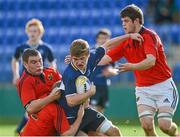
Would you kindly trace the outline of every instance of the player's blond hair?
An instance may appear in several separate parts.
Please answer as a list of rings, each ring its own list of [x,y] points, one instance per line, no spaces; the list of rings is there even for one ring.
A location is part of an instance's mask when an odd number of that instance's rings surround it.
[[[82,39],[76,39],[78,40],[74,40],[71,44],[70,51],[71,56],[79,57],[84,55],[88,55],[89,53],[89,46],[88,42]]]
[[[32,19],[27,22],[25,28],[27,34],[29,29],[31,26],[37,26],[39,30],[41,35],[45,34],[44,33],[44,28],[41,21],[38,19],[34,18]]]

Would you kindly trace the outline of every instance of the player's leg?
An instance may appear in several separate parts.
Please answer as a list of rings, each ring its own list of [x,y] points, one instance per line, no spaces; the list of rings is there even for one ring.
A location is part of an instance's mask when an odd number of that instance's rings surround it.
[[[119,128],[112,124],[112,122],[106,119],[102,124],[103,125],[99,125],[101,126],[96,130],[99,131],[101,133],[103,133],[108,136],[122,136],[121,132],[120,132]]]
[[[174,113],[176,110],[176,109],[178,102],[178,92],[176,87],[173,81],[172,80],[168,82],[170,83],[166,83],[167,90],[161,92],[161,94],[162,94],[160,99],[157,103],[159,111],[157,117],[158,115],[158,124],[161,130],[165,133],[171,136],[175,136],[178,135],[177,126],[172,120]]]
[[[112,136],[120,136],[120,131],[117,127],[113,125],[111,121],[110,121],[101,113],[96,111],[96,110],[89,108],[85,110],[85,114],[83,118],[83,120],[81,124],[80,129],[81,130],[87,133],[90,131],[93,131],[97,133],[95,135],[93,132],[93,136],[94,135],[98,136],[96,135],[105,136],[103,135]]]
[[[104,88],[103,91],[102,104],[100,105],[104,108],[102,109],[107,109],[105,108],[109,107],[109,92],[108,85],[102,87]]]
[[[142,127],[144,131],[146,136],[157,136],[157,134],[155,130],[154,121],[154,114],[156,110],[152,107],[144,105],[138,105],[137,109],[138,108],[139,119],[141,124],[141,128]]]
[[[96,117],[89,125],[89,129],[91,129],[95,128],[97,130],[94,130],[98,133],[101,133],[103,136],[103,134],[107,136],[121,136],[121,134],[119,128],[112,124],[112,122],[105,117],[102,113],[98,112],[96,112],[97,114],[96,113]]]
[[[91,102],[90,102],[93,108],[99,112],[103,113],[105,108],[109,105],[108,94],[108,86],[106,85],[101,86],[103,85],[96,85],[96,94],[91,98]]]
[[[136,87],[136,99],[137,107],[139,118],[141,124],[141,128],[142,127],[144,131],[146,136],[157,136],[157,134],[155,130],[154,121],[154,115],[156,111],[156,105],[154,100],[153,99],[152,101],[151,90],[147,91],[147,88],[141,87]]]
[[[174,136],[178,134],[177,127],[177,126],[172,120],[173,114],[172,109],[164,107],[160,107],[162,108],[159,108],[158,119],[158,125],[161,130],[165,133],[171,136]]]

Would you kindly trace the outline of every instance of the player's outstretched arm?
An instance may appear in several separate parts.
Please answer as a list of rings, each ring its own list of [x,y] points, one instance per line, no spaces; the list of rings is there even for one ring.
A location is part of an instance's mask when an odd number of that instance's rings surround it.
[[[129,39],[130,38],[134,40],[136,40],[140,42],[141,44],[143,42],[143,38],[140,34],[136,33],[130,33],[132,34],[127,34],[113,38],[108,41],[104,44],[101,46],[107,49],[109,49],[117,46],[122,42],[125,40]]]
[[[84,104],[80,106],[78,113],[77,118],[73,124],[71,125],[70,129],[63,133],[62,136],[71,136],[76,134],[78,130],[81,123],[82,119],[84,115]]]
[[[156,62],[156,59],[153,55],[149,54],[147,56],[146,54],[146,59],[145,59],[138,63],[128,63],[120,64],[118,70],[119,68],[119,72],[133,71],[136,70],[145,70],[150,68],[154,66]]]

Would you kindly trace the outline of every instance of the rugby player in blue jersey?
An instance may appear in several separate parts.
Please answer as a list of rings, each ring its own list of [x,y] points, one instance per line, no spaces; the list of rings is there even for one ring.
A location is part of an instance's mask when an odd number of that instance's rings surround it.
[[[86,105],[84,116],[82,122],[80,126],[79,131],[84,131],[82,132],[87,133],[90,131],[94,131],[100,133],[102,133],[108,136],[121,136],[120,130],[115,126],[102,114],[89,107],[89,98],[95,94],[95,87],[92,83],[89,90],[86,92],[79,94],[76,90],[76,84],[75,82],[78,77],[82,75],[85,76],[91,81],[93,80],[93,72],[95,68],[101,59],[105,54],[107,49],[114,47],[125,40],[130,39],[132,39],[137,40],[141,42],[142,38],[139,34],[135,33],[137,34],[128,34],[111,39],[101,46],[97,48],[92,52],[90,54],[89,46],[87,42],[85,40],[79,39],[73,41],[70,48],[71,62],[65,70],[62,77],[62,82],[63,86],[61,86],[62,90],[65,90],[62,93],[61,99],[59,100],[60,106],[61,104],[64,108],[66,113],[66,115],[71,125],[74,121],[75,121],[79,107],[81,104],[85,103]]]

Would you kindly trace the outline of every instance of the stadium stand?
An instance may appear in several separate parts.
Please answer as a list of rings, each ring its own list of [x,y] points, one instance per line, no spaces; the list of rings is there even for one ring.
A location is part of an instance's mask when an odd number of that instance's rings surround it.
[[[15,47],[27,39],[24,30],[25,23],[30,19],[35,17],[40,19],[43,23],[45,27],[45,35],[43,39],[49,43],[53,45],[54,52],[58,62],[58,67],[62,73],[65,66],[62,64],[64,60],[64,56],[68,53],[68,49],[71,41],[77,38],[82,38],[88,41],[92,46],[94,43],[95,35],[100,28],[105,27],[109,28],[112,32],[113,36],[116,36],[123,33],[123,31],[120,26],[119,12],[125,5],[133,3],[139,5],[145,12],[149,0],[128,0],[124,1],[116,0],[100,0],[102,1],[94,0],[89,1],[87,0],[32,0],[28,1],[22,0],[0,0],[0,67],[0,83],[10,83],[12,78],[11,68],[10,64],[11,58],[14,52]],[[175,45],[180,46],[180,24],[176,23],[156,25],[151,22],[144,21],[147,23],[145,25],[156,30],[159,34],[167,50],[170,46]],[[131,74],[127,74],[125,79],[119,79],[122,80],[134,81]],[[180,70],[175,71],[176,75],[180,76]],[[179,10],[180,8],[180,1],[176,0]],[[145,17],[148,17],[148,13],[146,13]]]

